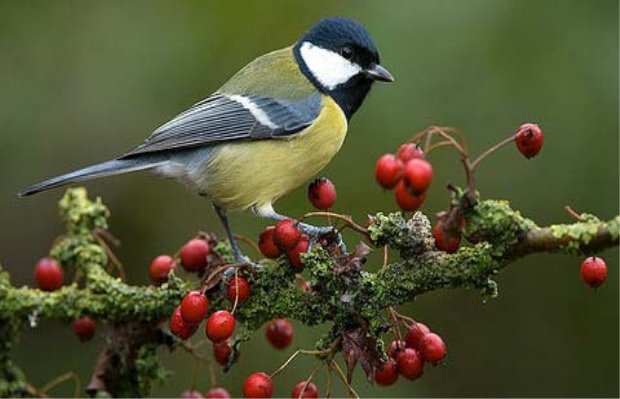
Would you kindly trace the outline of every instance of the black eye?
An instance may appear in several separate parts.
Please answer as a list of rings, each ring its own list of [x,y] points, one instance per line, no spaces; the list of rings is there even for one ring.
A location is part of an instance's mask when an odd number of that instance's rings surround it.
[[[353,57],[354,53],[353,49],[352,48],[348,46],[345,46],[340,49],[340,54],[343,58],[347,59],[351,59]]]

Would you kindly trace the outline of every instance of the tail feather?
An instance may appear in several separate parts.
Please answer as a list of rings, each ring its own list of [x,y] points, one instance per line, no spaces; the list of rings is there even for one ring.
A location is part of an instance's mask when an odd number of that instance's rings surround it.
[[[22,190],[18,194],[19,197],[26,197],[50,189],[65,185],[97,178],[150,169],[159,166],[166,161],[161,160],[157,161],[152,159],[132,158],[128,159],[121,159],[113,160],[94,165],[68,173],[47,180],[33,185]]]

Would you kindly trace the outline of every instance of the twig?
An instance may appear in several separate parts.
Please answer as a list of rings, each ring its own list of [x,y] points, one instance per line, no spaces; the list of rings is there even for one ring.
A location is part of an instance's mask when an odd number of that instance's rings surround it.
[[[74,395],[76,398],[80,397],[81,387],[81,382],[79,377],[74,371],[69,371],[58,376],[54,378],[42,386],[39,390],[40,393],[45,394],[50,390],[55,387],[64,382],[70,380],[74,380],[75,384]]]
[[[301,391],[297,398],[299,399],[304,397],[304,394],[308,386],[312,381],[317,372],[318,372],[323,365],[321,361],[313,370],[309,376],[305,381]]]
[[[308,355],[313,355],[317,356],[326,354],[331,353],[331,349],[321,350],[306,350],[300,349],[295,352],[276,370],[271,374],[270,378],[272,379],[289,365],[297,356],[301,354]]]
[[[394,324],[393,325],[394,330],[396,337],[398,341],[402,341],[402,336],[400,330],[400,324],[398,321],[394,307],[389,307],[389,309],[390,315]]]
[[[107,230],[99,228],[93,229],[93,233],[100,236],[110,243],[115,247],[119,247],[121,245],[121,241],[111,233]]]
[[[389,250],[388,245],[384,245],[383,248],[383,254],[382,252],[383,259],[381,268],[386,267],[387,263],[388,265],[389,257]]]
[[[190,390],[193,391],[195,387],[195,384],[197,372],[199,365],[199,360],[196,358],[194,358],[194,362],[191,376],[190,383]]]
[[[123,265],[120,261],[115,255],[111,249],[103,239],[98,235],[94,234],[95,239],[99,245],[103,248],[111,263],[116,268],[119,273],[119,277],[121,278],[121,281],[126,281],[126,276]]]
[[[257,244],[251,239],[245,236],[236,234],[234,236],[235,240],[243,242],[249,246],[254,250],[256,254],[260,255],[261,253],[259,248]]]
[[[584,220],[581,215],[577,212],[571,207],[569,206],[565,206],[565,209],[569,214],[571,216],[575,219],[580,222],[584,221]]]
[[[235,263],[233,264],[226,264],[217,268],[206,277],[201,284],[202,288],[200,293],[204,294],[208,288],[211,281],[221,273],[226,270],[230,268],[239,268],[246,267],[250,265],[249,263]]]
[[[470,164],[472,172],[473,171],[474,171],[480,162],[489,155],[491,154],[500,148],[509,143],[514,141],[515,137],[514,135],[511,135],[498,143],[494,145],[485,151],[480,155]]]
[[[425,148],[424,153],[427,154],[438,148],[449,146],[453,146],[453,143],[447,140],[446,141],[442,141],[431,145],[426,147]]]
[[[338,375],[343,383],[347,388],[350,394],[357,399],[361,398],[360,397],[359,395],[352,386],[348,382],[345,374],[338,364],[335,360],[331,359],[331,363],[334,367],[336,370]]]
[[[329,398],[330,396],[332,384],[332,373],[331,358],[328,362],[327,367],[327,380],[325,394],[325,398]]]
[[[235,290],[235,298],[231,312],[234,315],[239,299],[239,292],[238,273],[238,268],[235,268],[234,280]]]
[[[345,225],[353,229],[353,230],[362,234],[369,238],[370,236],[368,230],[355,222],[353,220],[351,216],[330,212],[318,211],[320,212],[310,212],[305,214],[302,219],[308,218],[306,217],[321,216],[332,217],[345,223]]]

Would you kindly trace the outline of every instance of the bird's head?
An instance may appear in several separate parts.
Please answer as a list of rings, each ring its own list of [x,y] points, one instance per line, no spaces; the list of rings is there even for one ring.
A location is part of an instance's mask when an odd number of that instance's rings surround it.
[[[295,57],[303,73],[319,90],[332,96],[344,111],[348,119],[358,109],[374,81],[391,82],[395,79],[386,68],[380,65],[378,51],[371,37],[364,27],[350,18],[338,17],[330,17],[321,20],[308,30],[294,46]]]

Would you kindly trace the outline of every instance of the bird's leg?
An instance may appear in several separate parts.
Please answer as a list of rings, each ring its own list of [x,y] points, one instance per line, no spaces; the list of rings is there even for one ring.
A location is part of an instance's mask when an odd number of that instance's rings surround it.
[[[248,258],[244,256],[238,246],[231,229],[229,223],[226,211],[225,209],[215,204],[212,204],[226,232],[236,263],[246,263],[253,264]]]
[[[318,241],[319,237],[326,234],[335,233],[337,240],[337,244],[342,253],[346,253],[346,245],[340,233],[333,226],[315,226],[301,221],[298,225],[301,231],[309,236],[311,245],[315,244]],[[256,206],[252,208],[255,214],[262,217],[278,221],[291,218],[284,215],[277,213],[270,204],[268,205],[264,205],[260,207]]]

